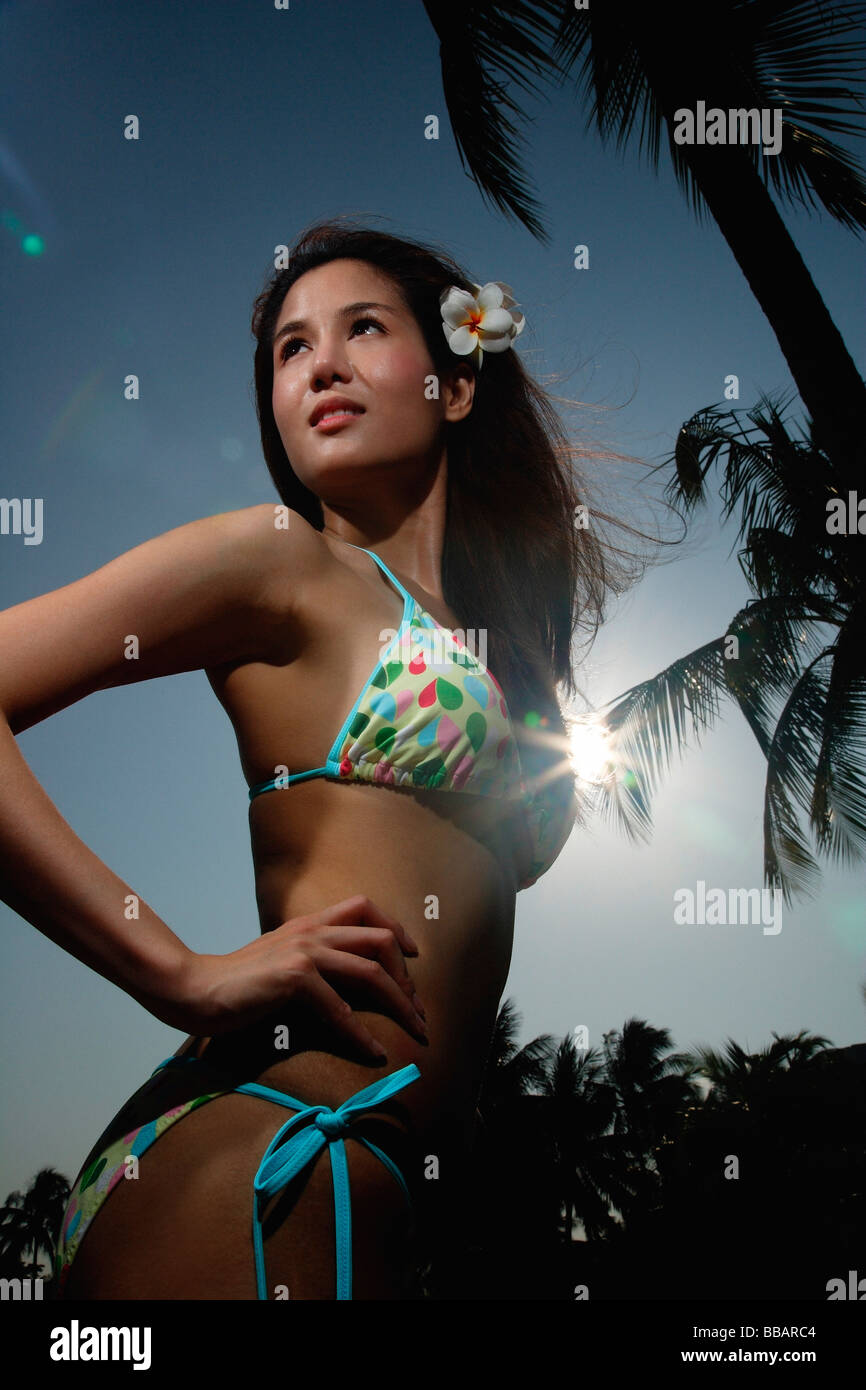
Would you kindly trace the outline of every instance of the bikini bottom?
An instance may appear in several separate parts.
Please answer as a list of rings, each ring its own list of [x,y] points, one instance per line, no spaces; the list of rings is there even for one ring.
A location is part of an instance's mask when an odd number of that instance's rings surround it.
[[[336,1225],[336,1299],[352,1300],[351,1197],[344,1136],[349,1134],[372,1151],[395,1177],[412,1211],[410,1191],[397,1165],[379,1147],[350,1128],[353,1119],[365,1111],[372,1110],[420,1077],[416,1064],[410,1064],[364,1087],[334,1110],[322,1104],[308,1104],[284,1093],[252,1082],[205,1093],[172,1109],[117,1139],[82,1170],[74,1184],[62,1223],[54,1264],[58,1293],[61,1297],[73,1261],[85,1233],[106,1198],[127,1171],[127,1158],[142,1155],[170,1126],[192,1110],[217,1096],[237,1092],[258,1097],[298,1112],[277,1131],[264,1152],[254,1179],[252,1235],[258,1300],[268,1301],[262,1238],[262,1214],[267,1201],[314,1161],[324,1147],[328,1147],[331,1161]],[[196,1056],[168,1057],[155,1068],[152,1075],[167,1067],[203,1065]]]

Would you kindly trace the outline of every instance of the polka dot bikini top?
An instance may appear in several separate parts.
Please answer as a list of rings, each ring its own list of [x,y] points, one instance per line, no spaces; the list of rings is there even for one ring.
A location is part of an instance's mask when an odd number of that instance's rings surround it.
[[[575,811],[572,777],[559,777],[539,793],[530,793],[524,780],[517,742],[504,694],[495,677],[450,630],[443,627],[409,593],[375,552],[364,549],[401,594],[405,603],[401,625],[364,685],[335,740],[323,767],[278,776],[249,789],[249,799],[314,777],[461,792],[523,802],[524,818],[532,845],[532,860],[517,889],[530,887],[555,861],[573,826]]]

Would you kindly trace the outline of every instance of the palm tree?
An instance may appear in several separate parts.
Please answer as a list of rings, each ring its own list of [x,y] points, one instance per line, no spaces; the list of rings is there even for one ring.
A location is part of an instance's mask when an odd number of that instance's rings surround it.
[[[706,1103],[709,1108],[734,1105],[741,1107],[758,1122],[763,1118],[769,1095],[784,1075],[801,1072],[831,1044],[829,1039],[801,1030],[797,1035],[780,1036],[773,1032],[774,1042],[754,1054],[747,1053],[730,1038],[722,1054],[710,1048],[697,1048],[692,1055],[696,1070],[710,1080],[713,1086]]]
[[[676,1128],[676,1116],[697,1097],[697,1092],[691,1078],[695,1069],[692,1057],[686,1053],[666,1053],[672,1044],[670,1030],[654,1028],[643,1020],[630,1017],[620,1031],[612,1030],[604,1034],[603,1045],[606,1078],[617,1098],[618,1112],[615,1128],[627,1136],[630,1148],[635,1155],[648,1156],[657,1140]]]
[[[560,1195],[565,1242],[570,1243],[575,1219],[580,1221],[589,1240],[602,1238],[613,1230],[616,1224],[611,1208],[621,1212],[635,1196],[624,1175],[624,1149],[617,1135],[611,1133],[617,1102],[615,1090],[606,1080],[602,1054],[598,1048],[578,1053],[572,1037],[564,1037],[557,1048],[542,1087],[543,1104],[538,1114],[549,1142],[557,1191]]]
[[[827,531],[828,505],[838,498],[816,442],[792,439],[782,419],[780,406],[762,396],[760,407],[747,415],[756,429],[740,429],[735,413],[706,408],[683,427],[674,457],[677,471],[667,494],[687,510],[706,500],[707,475],[724,449],[728,450],[721,490],[725,520],[739,510],[740,565],[756,597],[729,622],[727,631],[616,698],[603,719],[612,739],[612,761],[627,772],[587,791],[587,802],[599,805],[632,836],[646,837],[650,823],[649,798],[660,771],[669,764],[673,744],[681,751],[690,735],[698,739],[718,716],[722,698],[732,698],[746,718],[767,761],[764,814],[764,868],[766,882],[781,889],[786,900],[812,889],[819,870],[801,821],[806,818],[817,852],[848,864],[862,856],[866,843],[866,561],[860,537]]]
[[[516,1040],[522,1018],[510,999],[506,999],[499,1009],[488,1054],[479,1103],[480,1114],[487,1116],[511,1104],[514,1100],[542,1087],[546,1080],[548,1068],[555,1046],[553,1035],[547,1034],[541,1035],[523,1047],[519,1047]]]
[[[553,1048],[550,1034],[533,1041],[522,1058],[515,1040],[519,1018],[508,1000],[497,1022],[496,1054],[512,1080],[497,1085],[488,1074],[481,1105],[484,1111],[469,1197],[446,1240],[460,1290],[445,1290],[445,1297],[559,1298],[579,1280],[603,1295],[643,1297],[650,1282],[666,1296],[690,1296],[700,1286],[706,1296],[728,1297],[733,1286],[757,1298],[772,1290],[798,1291],[804,1250],[814,1262],[853,1260],[862,1223],[863,1119],[862,1062],[828,1047],[828,1039],[806,1032],[780,1036],[753,1055],[730,1040],[723,1054],[706,1048],[672,1054],[670,1032],[634,1018],[604,1036],[602,1048],[579,1053],[570,1037]],[[729,1181],[725,1165],[733,1154],[742,1164],[741,1182]],[[588,1242],[571,1242],[572,1224],[582,1219]],[[710,1080],[706,1098],[699,1092],[698,1076]]]
[[[701,1281],[714,1296],[727,1297],[734,1286],[742,1297],[802,1297],[810,1279],[805,1268],[833,1267],[858,1241],[863,1169],[863,1088],[855,1068],[836,1058],[826,1039],[803,1030],[793,1035],[772,1034],[772,1042],[753,1053],[729,1039],[722,1052],[701,1046],[690,1055],[698,1073],[711,1082],[705,1101],[688,1112],[674,1148],[665,1155],[663,1193],[654,1234],[663,1233],[675,1267],[699,1268]]]
[[[692,1078],[695,1068],[693,1059],[686,1053],[668,1053],[671,1043],[670,1030],[654,1028],[642,1019],[630,1018],[620,1032],[612,1030],[602,1036],[606,1079],[616,1095],[615,1134],[620,1136],[630,1160],[626,1178],[634,1197],[623,1213],[628,1227],[630,1216],[644,1220],[655,1207],[661,1195],[661,1172],[656,1154],[678,1135],[686,1109],[698,1098],[698,1089]]]
[[[616,1112],[616,1094],[605,1078],[601,1055],[596,1049],[579,1053],[569,1036],[556,1045],[549,1033],[536,1038],[521,1049],[515,1041],[521,1020],[510,999],[499,1010],[479,1103],[480,1123],[476,1138],[476,1179],[473,1221],[487,1255],[505,1238],[510,1269],[541,1259],[552,1267],[543,1275],[556,1281],[557,1247],[571,1251],[573,1223],[579,1219],[590,1241],[604,1238],[617,1228],[617,1213],[636,1197],[627,1175],[632,1163],[620,1136],[610,1133]]]
[[[23,1195],[17,1191],[10,1194],[0,1212],[0,1262],[3,1268],[11,1273],[24,1273],[35,1279],[40,1271],[39,1250],[47,1252],[52,1265],[64,1209],[70,1195],[70,1186],[66,1178],[50,1167],[39,1171]]]
[[[580,10],[559,0],[516,0],[455,6],[448,0],[423,0],[439,40],[444,94],[461,161],[485,197],[543,241],[547,238],[518,159],[520,107],[509,92],[509,83],[537,93],[541,79],[564,80],[582,57],[575,88],[592,103],[588,119],[604,141],[613,133],[624,148],[639,117],[641,145],[657,168],[663,127],[675,174],[699,219],[707,210],[715,220],[772,327],[812,421],[816,442],[831,457],[840,491],[857,485],[866,427],[866,388],[767,189],[790,203],[819,205],[850,230],[866,227],[866,185],[851,154],[827,137],[832,132],[863,133],[847,116],[859,99],[852,87],[838,84],[840,75],[858,83],[858,43],[841,41],[862,23],[856,5],[819,5],[803,0],[668,0],[661,23],[657,8],[641,0],[612,0]],[[763,156],[760,145],[677,144],[677,111],[694,110],[699,99],[709,108],[782,110],[782,140],[780,153]]]
[[[721,1054],[710,1048],[698,1048],[693,1055],[699,1072],[712,1084],[701,1115],[697,1117],[693,1129],[735,1135],[734,1151],[750,1154],[751,1173],[773,1183],[780,1194],[784,1185],[800,1189],[800,1196],[805,1197],[805,1183],[815,1175],[828,1186],[826,1168],[833,1164],[845,1171],[845,1153],[858,1131],[849,1094],[847,1109],[840,1110],[836,1096],[839,1061],[827,1038],[802,1030],[795,1035],[772,1034],[774,1041],[755,1053],[748,1053],[730,1038]]]

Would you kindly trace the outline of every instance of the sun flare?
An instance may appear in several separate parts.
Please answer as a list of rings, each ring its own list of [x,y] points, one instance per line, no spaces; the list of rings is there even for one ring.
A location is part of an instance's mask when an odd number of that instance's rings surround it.
[[[569,756],[574,773],[582,780],[591,783],[599,783],[608,779],[613,773],[613,754],[609,734],[599,720],[590,718],[577,721],[571,729],[569,743]]]

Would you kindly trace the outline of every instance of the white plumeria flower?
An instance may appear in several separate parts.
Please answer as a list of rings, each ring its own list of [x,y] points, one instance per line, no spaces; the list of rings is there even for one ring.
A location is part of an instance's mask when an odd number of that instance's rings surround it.
[[[515,302],[510,286],[500,282],[487,282],[484,286],[474,285],[475,295],[452,285],[439,296],[444,329],[451,351],[460,356],[476,355],[476,365],[480,371],[484,351],[497,353],[507,350],[525,326],[525,317],[514,309]]]

